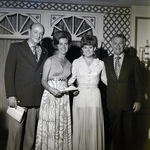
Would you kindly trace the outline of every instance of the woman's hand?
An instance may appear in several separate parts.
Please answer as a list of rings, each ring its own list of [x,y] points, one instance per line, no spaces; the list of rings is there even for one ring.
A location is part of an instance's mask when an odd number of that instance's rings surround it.
[[[77,90],[73,92],[73,95],[76,96],[79,94],[79,91]]]
[[[50,87],[49,90],[49,91],[53,96],[57,97],[61,97],[63,93],[57,89],[55,88]]]

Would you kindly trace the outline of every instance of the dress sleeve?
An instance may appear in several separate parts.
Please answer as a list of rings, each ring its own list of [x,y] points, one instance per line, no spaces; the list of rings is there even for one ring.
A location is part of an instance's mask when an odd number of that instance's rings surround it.
[[[105,67],[104,62],[103,64],[103,68],[101,74],[101,80],[106,86],[107,84],[107,79]]]
[[[71,75],[71,76],[68,81],[68,84],[69,86],[74,83],[74,82],[77,78],[78,62],[76,61],[78,60],[74,60],[72,64]]]

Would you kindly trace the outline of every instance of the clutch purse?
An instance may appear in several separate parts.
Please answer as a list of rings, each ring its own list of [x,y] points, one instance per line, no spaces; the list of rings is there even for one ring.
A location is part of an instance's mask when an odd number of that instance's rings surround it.
[[[25,112],[25,109],[23,107],[17,106],[16,110],[15,108],[8,107],[6,113],[10,116],[16,120],[20,123],[21,122]]]
[[[65,92],[74,91],[79,89],[73,86],[70,86],[62,90],[59,91]]]

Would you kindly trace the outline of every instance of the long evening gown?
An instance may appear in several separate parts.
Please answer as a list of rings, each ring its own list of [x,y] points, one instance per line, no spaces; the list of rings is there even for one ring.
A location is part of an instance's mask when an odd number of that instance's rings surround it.
[[[55,97],[45,89],[42,97],[39,115],[39,119],[37,128],[36,143],[35,150],[70,150],[72,149],[71,126],[71,121],[69,95],[65,93],[62,97],[58,98]],[[60,59],[56,56],[55,55],[51,57],[51,67],[49,75],[49,79],[48,84],[52,87],[56,88],[57,89],[64,89],[67,85],[67,79],[70,74],[71,65],[69,61],[65,58],[65,66],[62,66]]]
[[[73,61],[72,68],[72,76],[69,80],[69,84],[72,84],[77,78],[77,81],[79,93],[78,95],[74,97],[73,102],[73,150],[104,150],[104,124],[102,107],[101,102],[101,94],[99,89],[98,88],[98,83],[100,78],[100,74],[101,74],[101,78],[103,82],[107,83],[104,64],[101,60],[97,59],[94,59],[91,65],[88,67],[85,62],[83,58],[83,56],[82,56],[77,59]]]

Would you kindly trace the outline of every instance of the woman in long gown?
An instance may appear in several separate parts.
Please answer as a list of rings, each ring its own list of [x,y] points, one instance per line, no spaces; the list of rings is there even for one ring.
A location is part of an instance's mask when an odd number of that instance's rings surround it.
[[[81,42],[82,56],[77,59],[74,60],[72,64],[72,75],[70,79],[68,84],[71,85],[77,78],[77,81],[79,93],[77,96],[74,96],[73,103],[73,150],[104,150],[104,124],[102,107],[101,102],[101,94],[99,89],[98,88],[98,83],[101,75],[102,82],[103,81],[106,85],[107,83],[106,75],[105,73],[105,69],[103,61],[99,60],[100,59],[94,57],[94,55],[97,45],[97,38],[94,36],[86,36],[81,39]],[[76,94],[76,92],[73,93]]]
[[[71,43],[71,36],[68,32],[62,31],[59,32],[56,32],[53,37],[54,43],[56,47],[56,51],[54,55],[48,58],[45,63],[43,68],[42,83],[45,89],[43,95],[41,102],[39,117],[38,125],[37,127],[36,144],[35,149],[38,150],[70,150],[72,149],[71,126],[71,119],[70,110],[69,97],[68,93],[65,93],[61,91],[67,87],[67,80],[70,75],[71,71],[71,64],[66,58],[66,53],[68,50],[68,48]]]

